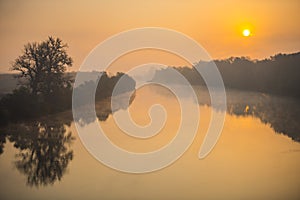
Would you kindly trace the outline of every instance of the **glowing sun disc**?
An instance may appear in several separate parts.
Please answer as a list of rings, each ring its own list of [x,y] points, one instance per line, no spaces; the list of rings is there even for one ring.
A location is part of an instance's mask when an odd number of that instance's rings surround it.
[[[247,37],[250,36],[251,33],[249,29],[244,29],[243,32],[243,36]]]

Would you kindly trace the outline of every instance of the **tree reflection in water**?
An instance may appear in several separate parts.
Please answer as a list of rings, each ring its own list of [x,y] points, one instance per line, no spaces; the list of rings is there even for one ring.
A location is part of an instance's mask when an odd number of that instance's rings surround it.
[[[260,119],[262,123],[267,124],[277,133],[283,134],[289,137],[295,141],[300,143],[300,108],[299,99],[290,97],[280,96],[256,92],[237,90],[226,88],[227,108],[227,114],[231,115],[242,116],[246,117],[251,116]],[[194,86],[198,99],[198,104],[201,106],[206,105],[211,107],[210,96],[206,87],[200,86]],[[185,87],[180,85],[180,89],[181,93],[179,97],[182,98],[188,98],[192,95],[186,92]],[[157,92],[161,95],[168,96],[169,94],[165,92],[160,86],[156,86],[155,88]],[[216,107],[215,105],[214,110],[220,111],[218,106],[218,102],[216,102]],[[214,91],[218,94],[218,89],[214,87]]]
[[[73,152],[70,147],[74,138],[71,132],[66,131],[69,126],[72,119],[71,111],[66,115],[57,115],[61,117],[52,117],[48,119],[40,119],[36,121],[16,124],[5,127],[4,131],[0,131],[0,154],[3,153],[4,146],[7,139],[15,145],[13,146],[19,150],[15,158],[15,165],[18,170],[27,177],[27,184],[30,186],[45,186],[54,184],[56,181],[60,181],[67,169],[69,163],[73,158]],[[269,95],[253,92],[243,92],[235,90],[229,90],[227,93],[227,109],[228,114],[240,116],[251,116],[259,118],[264,123],[269,124],[276,132],[284,134],[299,142],[300,140],[300,127],[299,123],[300,115],[300,106],[297,99]],[[117,107],[112,111],[110,98],[96,103],[95,107],[97,116],[99,121],[103,121],[107,120],[108,116],[119,109],[126,109],[128,105],[126,94],[118,98]],[[83,126],[96,120],[93,114],[83,107],[82,112],[73,120],[78,120]],[[209,94],[203,92],[199,92],[199,105],[210,105],[210,101]],[[130,97],[129,106],[134,99],[135,93]]]
[[[61,179],[66,171],[68,164],[73,158],[73,151],[69,148],[74,138],[71,132],[67,132],[65,125],[57,120],[52,121],[48,120],[38,121],[30,123],[23,123],[13,127],[9,132],[9,141],[13,143],[15,148],[19,149],[19,153],[16,154],[15,167],[23,174],[27,176],[27,184],[30,186],[44,186],[52,184],[56,181]]]
[[[300,118],[300,109],[299,100],[295,98],[291,98],[285,97],[268,95],[260,93],[254,93],[249,92],[245,94],[233,95],[228,94],[228,110],[229,114],[240,116],[252,116],[260,119],[263,124],[269,124],[274,131],[286,135],[295,141],[300,142],[300,126],[299,122]]]
[[[102,121],[106,121],[109,116],[110,115],[117,111],[122,109],[125,110],[131,105],[134,100],[136,94],[134,90],[133,92],[129,92],[118,95],[114,97],[107,98],[103,100],[96,102],[95,104],[91,103],[87,103],[83,105],[78,105],[80,106],[76,107],[76,111],[73,116],[75,121],[79,123],[79,125],[84,126],[89,124],[95,121],[96,120]],[[111,103],[112,99],[110,98],[114,98],[115,106],[113,110],[112,109]]]
[[[67,131],[71,125],[72,117],[72,112],[68,111],[54,116],[16,124],[11,124],[0,129],[0,156],[3,152],[7,138],[13,144],[15,148],[19,150],[15,157],[14,163],[17,170],[19,171],[27,177],[27,185],[37,187],[51,185],[58,181],[60,181],[67,170],[68,164],[73,158],[73,151],[71,148],[72,143],[75,139],[70,131]],[[114,111],[111,108],[110,98],[105,99],[96,103],[95,107],[97,116],[99,121],[103,121],[107,120],[108,116],[119,109],[126,109],[128,106],[127,98],[126,94],[117,97],[117,106]],[[91,112],[83,112],[80,116],[81,118],[74,120],[81,120],[83,126],[84,125],[93,122],[95,119]],[[134,92],[130,99],[129,104],[131,104],[135,96]]]

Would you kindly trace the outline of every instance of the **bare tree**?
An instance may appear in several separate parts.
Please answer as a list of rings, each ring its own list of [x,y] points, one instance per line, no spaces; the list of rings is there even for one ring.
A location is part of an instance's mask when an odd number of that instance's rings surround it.
[[[21,72],[20,77],[25,77],[28,81],[28,85],[33,95],[41,94],[47,97],[57,89],[67,87],[70,83],[63,74],[67,68],[72,66],[72,58],[68,56],[67,51],[66,53],[67,44],[62,43],[62,40],[58,38],[48,37],[48,40],[38,43],[35,42],[26,44],[24,47],[23,54],[16,59],[12,66],[12,70],[16,70]]]

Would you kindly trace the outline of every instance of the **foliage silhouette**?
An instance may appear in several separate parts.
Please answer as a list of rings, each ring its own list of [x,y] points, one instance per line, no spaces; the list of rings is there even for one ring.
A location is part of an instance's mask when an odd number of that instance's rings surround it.
[[[4,125],[11,121],[17,121],[21,119],[25,119],[62,111],[71,108],[72,80],[63,74],[67,68],[72,66],[72,59],[68,56],[66,51],[67,45],[62,42],[59,38],[48,37],[47,40],[39,43],[33,42],[24,46],[23,54],[16,59],[13,64],[11,69],[21,72],[17,77],[23,81],[23,84],[25,78],[25,84],[14,90],[12,94],[8,94],[3,97],[0,102],[0,116],[3,120],[1,121],[0,125]]]
[[[300,69],[299,65],[300,61],[300,52],[296,53],[290,54],[278,54],[267,59],[261,60],[251,60],[245,57],[233,57],[223,60],[215,60],[214,62],[217,66],[222,76],[226,88],[232,88],[236,89],[261,92],[279,95],[295,97],[300,98],[300,92],[299,88],[300,82]],[[208,67],[213,63],[211,62],[199,61],[201,62],[195,64],[193,68],[185,67],[173,67],[186,77],[189,82],[193,85],[205,85],[205,83],[201,76],[196,70],[195,68]],[[166,81],[176,83],[178,80],[167,77],[169,68],[156,71],[153,80]]]
[[[21,73],[18,77],[25,77],[28,81],[28,86],[32,94],[35,95],[41,94],[45,101],[51,96],[53,92],[62,88],[70,87],[70,80],[66,79],[63,74],[67,68],[72,66],[72,58],[68,56],[67,51],[66,53],[67,44],[63,44],[61,39],[57,38],[50,37],[49,36],[47,40],[39,43],[34,42],[28,44],[24,46],[23,54],[16,59],[12,66],[12,70],[20,71]]]
[[[15,165],[18,170],[27,177],[27,184],[30,186],[42,186],[51,185],[61,180],[66,170],[69,163],[73,158],[73,151],[69,149],[74,138],[71,132],[67,132],[64,124],[59,120],[52,119],[50,120],[43,120],[30,122],[11,125],[5,130],[10,142],[14,143],[15,148],[19,149],[19,153],[16,156]]]
[[[295,141],[300,143],[300,108],[299,99],[291,97],[280,96],[258,92],[244,91],[233,89],[227,89],[226,95],[227,99],[227,113],[231,115],[249,117],[254,117],[260,119],[261,122],[268,125],[277,133],[283,134],[289,137]],[[194,88],[197,92],[199,105],[204,105],[211,106],[210,96],[207,90],[204,86],[194,86]],[[220,112],[217,105],[216,107],[212,107],[215,111]]]
[[[59,112],[71,109],[72,101],[72,87],[62,88],[52,91],[52,95],[45,101],[40,94],[34,95],[28,87],[22,86],[13,91],[13,93],[5,95],[0,101],[0,116],[3,120],[0,121],[0,125],[5,125],[10,122],[14,122],[21,121],[25,119],[34,118],[45,115],[53,114]],[[79,85],[75,90],[79,90],[79,91],[83,97],[85,96],[94,95],[92,94],[94,86],[96,89],[95,100],[100,101],[111,97],[114,88],[118,81],[122,78],[126,84],[122,85],[119,91],[119,95],[127,93],[135,90],[135,82],[132,78],[127,75],[123,73],[118,73],[113,76],[108,76],[106,72],[101,72],[102,74],[101,78],[98,83],[98,85],[93,81],[86,82]],[[83,101],[78,101],[80,105],[93,105],[95,102],[84,102],[85,98],[82,97]],[[78,72],[83,73],[87,76],[94,76],[96,72]]]

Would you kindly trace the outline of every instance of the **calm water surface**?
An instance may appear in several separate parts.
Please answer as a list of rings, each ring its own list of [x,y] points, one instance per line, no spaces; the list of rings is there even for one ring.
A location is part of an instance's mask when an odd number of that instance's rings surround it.
[[[299,124],[300,106],[298,101],[294,99],[274,96],[258,93],[229,90],[227,94],[228,106],[223,132],[217,144],[209,156],[202,160],[198,160],[198,152],[208,127],[211,112],[219,112],[210,107],[208,94],[200,87],[196,90],[199,97],[200,124],[197,136],[188,151],[178,160],[173,164],[159,171],[145,174],[129,174],[116,171],[105,166],[92,157],[82,144],[77,134],[71,114],[67,112],[33,121],[12,125],[3,130],[0,140],[1,144],[0,165],[0,199],[202,199],[300,199],[300,129]],[[163,105],[168,113],[166,124],[158,135],[146,140],[132,138],[123,133],[116,125],[112,117],[109,101],[97,102],[97,110],[98,120],[109,138],[117,145],[127,150],[137,152],[148,152],[162,147],[175,136],[180,120],[180,110],[177,99],[167,90],[157,86],[149,86],[138,90],[129,108],[133,118],[137,124],[146,125],[151,121],[147,113],[152,104],[159,103]],[[185,101],[191,101],[183,88],[181,98]],[[119,109],[112,115],[125,111],[121,104]],[[95,119],[90,119],[82,123],[83,127]]]

